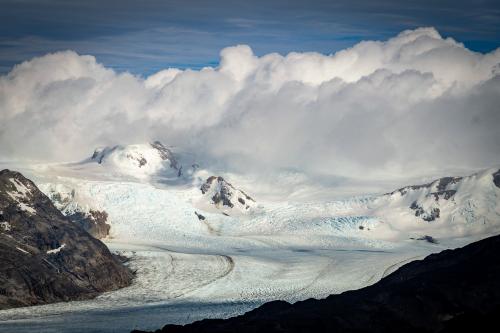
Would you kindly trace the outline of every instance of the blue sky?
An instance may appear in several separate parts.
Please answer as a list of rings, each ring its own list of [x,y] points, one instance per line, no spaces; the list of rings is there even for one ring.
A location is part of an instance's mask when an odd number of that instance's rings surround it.
[[[442,35],[452,37],[476,51],[487,52],[500,46],[500,6],[498,1],[364,1],[360,0],[336,1],[271,1],[182,0],[164,1],[154,0],[136,1],[124,0],[120,1],[16,0],[0,0],[0,73],[6,73],[17,63],[49,52],[70,49],[82,54],[93,54],[99,62],[118,71],[129,71],[135,74],[147,75],[167,67],[194,68],[217,64],[220,50],[228,45],[249,44],[257,55],[275,52],[284,54],[293,51],[314,51],[329,54],[352,45],[362,40],[385,39],[403,30],[424,26],[435,26]]]

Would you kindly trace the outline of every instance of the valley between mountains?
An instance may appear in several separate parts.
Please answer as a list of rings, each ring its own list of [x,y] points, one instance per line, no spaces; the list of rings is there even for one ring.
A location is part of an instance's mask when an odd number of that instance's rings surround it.
[[[282,174],[277,176],[275,188],[246,176],[221,172],[206,165],[195,156],[157,142],[100,148],[80,162],[61,164],[30,164],[2,163],[0,167],[19,171],[33,182],[69,220],[104,242],[112,253],[128,258],[126,264],[134,276],[131,285],[117,290],[107,291],[92,299],[14,308],[0,311],[0,332],[26,332],[28,327],[37,327],[38,332],[127,332],[133,329],[152,330],[167,324],[183,324],[206,318],[225,318],[243,313],[273,299],[295,302],[311,298],[319,298],[372,285],[404,264],[449,248],[455,248],[500,232],[500,169],[496,167],[465,175],[453,175],[406,186],[390,188],[377,194],[335,197],[333,188],[290,185],[296,189],[292,196],[286,185],[301,179],[301,175]],[[6,214],[0,222],[0,236],[9,237],[17,227]],[[71,243],[64,247],[60,244],[52,250],[69,251]],[[19,209],[29,207],[29,202],[18,201]],[[13,188],[11,200],[20,199]]]

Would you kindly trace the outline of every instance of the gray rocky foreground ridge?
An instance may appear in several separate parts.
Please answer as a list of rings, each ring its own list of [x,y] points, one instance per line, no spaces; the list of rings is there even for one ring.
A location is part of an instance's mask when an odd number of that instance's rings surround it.
[[[86,299],[94,297],[103,292],[125,287],[131,284],[133,275],[129,269],[123,265],[119,258],[113,255],[102,242],[94,238],[79,225],[72,222],[55,207],[49,198],[40,191],[34,183],[19,173],[5,169],[0,172],[0,309],[50,303],[54,302]]]

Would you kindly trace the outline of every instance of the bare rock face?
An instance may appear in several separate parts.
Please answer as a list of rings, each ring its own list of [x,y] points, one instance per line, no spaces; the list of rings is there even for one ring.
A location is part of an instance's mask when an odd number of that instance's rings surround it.
[[[195,215],[197,216],[200,221],[202,221],[206,219],[207,218],[203,215],[195,211]]]
[[[76,223],[72,222],[55,207],[49,198],[38,189],[35,184],[17,172],[3,169],[0,173],[0,309],[62,301],[79,300],[95,297],[100,293],[128,286],[133,278],[132,274],[107,248],[103,243],[94,238]],[[96,218],[101,218],[96,214]]]
[[[420,217],[425,221],[427,222],[431,222],[436,220],[436,219],[440,217],[440,209],[435,207],[432,208],[428,211],[427,211],[415,201],[411,204],[410,209],[411,209],[415,211],[415,216]]]
[[[253,199],[243,191],[236,188],[222,177],[218,176],[210,176],[201,187],[200,189],[202,193],[210,198],[212,204],[219,208],[237,208],[242,211],[248,210],[251,206],[255,204],[255,200]]]
[[[94,237],[98,239],[106,238],[109,234],[111,226],[107,223],[108,215],[106,211],[80,204],[78,195],[76,190],[65,186],[46,186],[42,185],[41,188],[59,211],[73,222],[77,224]]]
[[[500,188],[500,168],[499,170],[495,172],[492,176],[493,176],[493,181],[496,187]]]
[[[79,225],[86,231],[95,238],[100,239],[106,238],[109,234],[111,226],[107,222],[108,214],[104,211],[95,210],[91,210],[88,212],[75,212],[66,216],[73,222]]]
[[[149,144],[160,153],[160,157],[164,160],[168,160],[170,163],[170,167],[181,172],[181,170],[182,166],[179,166],[179,164],[177,160],[171,150],[166,147],[159,141],[153,141],[155,142]]]

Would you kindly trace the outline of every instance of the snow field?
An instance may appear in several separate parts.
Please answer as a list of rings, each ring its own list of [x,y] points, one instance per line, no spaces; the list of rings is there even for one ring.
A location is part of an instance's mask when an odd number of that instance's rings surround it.
[[[199,202],[203,199],[198,187],[187,184],[173,186],[160,182],[138,182],[126,177],[92,177],[87,168],[80,172],[73,168],[53,175],[47,171],[39,174],[37,184],[43,191],[65,193],[70,200],[68,207],[76,205],[107,211],[111,227],[111,238],[104,240],[111,250],[131,257],[128,266],[137,273],[133,286],[104,294],[93,300],[55,304],[0,311],[0,331],[21,332],[24,327],[38,326],[41,332],[49,332],[53,327],[62,332],[71,332],[88,326],[87,310],[104,318],[92,324],[95,331],[113,332],[109,322],[119,318],[121,328],[159,328],[166,323],[184,323],[207,317],[223,317],[241,313],[267,301],[281,299],[293,302],[313,297],[319,298],[372,284],[408,262],[445,249],[460,246],[489,234],[499,232],[499,204],[500,191],[491,181],[491,170],[468,177],[453,187],[457,192],[451,200],[435,199],[427,194],[435,189],[416,189],[403,196],[399,193],[383,196],[357,197],[346,200],[325,202],[259,202],[246,214],[223,215],[218,210],[200,210]],[[409,207],[415,200],[425,209],[440,207],[442,217],[432,222],[422,221]],[[410,240],[425,235],[439,238],[439,245],[419,240]],[[194,212],[202,213],[206,220],[200,220]]]

